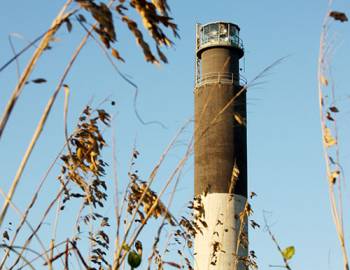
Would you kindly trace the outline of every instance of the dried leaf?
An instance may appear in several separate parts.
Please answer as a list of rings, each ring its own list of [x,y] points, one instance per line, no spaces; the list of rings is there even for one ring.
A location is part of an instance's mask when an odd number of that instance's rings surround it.
[[[4,239],[9,240],[10,240],[9,235],[7,231],[4,231],[3,236]]]
[[[333,137],[329,128],[325,128],[324,135],[324,142],[326,146],[326,147],[330,147],[336,144],[337,143],[335,138]]]
[[[190,239],[188,242],[187,240],[187,247],[191,249],[193,247],[193,243]]]
[[[338,108],[334,106],[333,106],[329,108],[330,111],[335,113],[339,112]]]
[[[170,10],[168,5],[166,1],[164,0],[152,0],[152,2],[160,13],[164,16],[168,16],[168,15],[167,11]]]
[[[110,48],[110,43],[116,42],[116,35],[114,26],[113,21],[113,17],[110,8],[106,4],[102,3],[98,5],[93,2],[94,1],[88,0],[75,0],[79,5],[90,13],[95,20],[97,21],[98,25],[93,28],[94,30],[99,36],[101,40],[107,48]]]
[[[163,261],[164,264],[167,264],[171,266],[176,268],[181,269],[181,265],[178,264],[174,262],[171,262]]]
[[[86,18],[81,14],[78,14],[77,18],[79,22],[85,23],[86,22]]]
[[[134,150],[133,153],[133,158],[135,158],[136,159],[139,155],[140,153],[136,150]]]
[[[109,227],[110,226],[108,222],[108,218],[106,217],[105,216],[102,220],[101,224],[100,225],[101,227],[105,227],[108,226]]]
[[[150,47],[146,41],[145,43],[142,32],[138,29],[137,23],[126,16],[122,16],[122,21],[126,23],[130,31],[132,32],[136,39],[137,44],[140,45],[143,51],[146,61],[154,64],[158,64],[159,63],[151,51]]]
[[[348,19],[345,13],[344,12],[332,11],[329,14],[329,16],[333,18],[333,19],[337,21],[344,22],[348,21]]]
[[[323,76],[321,76],[320,79],[321,84],[325,86],[328,86],[328,80]]]
[[[340,171],[338,170],[334,171],[329,175],[329,180],[331,184],[335,184],[338,177],[339,177],[340,173]]]
[[[329,160],[331,163],[331,164],[335,165],[336,164],[334,160],[331,156],[329,156]]]
[[[125,15],[124,11],[129,9],[122,4],[120,4],[116,6],[115,9],[119,14],[123,16]]]
[[[46,79],[42,78],[39,78],[32,80],[32,82],[38,84],[45,83],[48,81]]]
[[[254,220],[250,220],[251,225],[253,229],[258,228],[260,228],[260,225],[256,222]]]
[[[73,26],[70,20],[69,19],[68,17],[65,21],[68,32],[71,32],[73,27]]]
[[[158,45],[157,48],[157,52],[159,57],[163,63],[168,63],[168,61],[166,57],[160,49]]]
[[[240,114],[236,113],[234,115],[234,119],[236,120],[239,125],[245,125],[245,120]]]
[[[334,119],[331,115],[330,112],[327,112],[326,118],[330,121],[334,121]]]
[[[126,62],[124,60],[120,55],[118,51],[113,48],[112,49],[112,56],[113,56],[117,59],[123,62]]]
[[[254,192],[251,192],[250,195],[250,199],[251,199],[256,196],[258,195]]]

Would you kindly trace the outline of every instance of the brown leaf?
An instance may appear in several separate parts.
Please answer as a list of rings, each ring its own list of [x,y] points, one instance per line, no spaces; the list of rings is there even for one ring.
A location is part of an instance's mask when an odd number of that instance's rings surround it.
[[[251,200],[253,197],[254,197],[258,195],[254,192],[251,192],[250,195]]]
[[[132,32],[136,39],[137,44],[143,49],[143,51],[146,61],[149,62],[156,64],[158,63],[158,60],[154,57],[148,44],[144,40],[142,33],[138,28],[137,23],[126,16],[122,16],[122,21],[126,23],[130,31]]]
[[[3,238],[7,239],[5,240],[10,240],[9,235],[7,231],[4,231],[3,236]]]
[[[87,22],[86,21],[86,19],[82,14],[78,14],[77,18],[78,20],[79,21],[83,23]]]
[[[333,11],[332,10],[329,14],[330,17],[334,18],[334,20],[342,22],[344,22],[348,21],[348,19],[345,13],[343,12]]]
[[[124,10],[128,10],[129,9],[122,4],[120,4],[116,6],[115,9],[119,14],[123,16],[125,15]]]
[[[169,9],[169,7],[166,1],[164,0],[152,0],[152,2],[155,6],[157,9],[158,10],[159,10],[162,15],[166,16],[168,15],[167,12]]]
[[[337,143],[336,139],[332,136],[331,131],[329,128],[325,128],[324,131],[324,142],[326,147],[330,147],[336,144]]]
[[[171,266],[176,268],[181,269],[181,266],[178,264],[174,262],[171,262],[163,261],[164,264],[167,264]]]
[[[244,125],[242,126],[246,125],[246,121],[245,121],[244,117],[243,117],[239,114],[238,113],[234,113],[234,118],[236,122],[240,125]]]
[[[193,243],[190,239],[188,242],[187,240],[187,244],[188,248],[192,248],[193,247]]]
[[[260,225],[256,222],[254,220],[250,220],[251,225],[253,229],[258,228],[260,228]]]
[[[120,55],[118,51],[113,48],[112,49],[112,56],[113,56],[117,59],[123,62],[125,62],[125,61]]]
[[[70,20],[69,19],[68,17],[65,21],[68,32],[71,32],[73,27],[73,26]]]
[[[336,171],[331,172],[329,176],[329,180],[331,184],[335,184],[337,180],[340,175],[340,171],[336,170]]]
[[[339,112],[338,108],[334,106],[333,106],[329,108],[331,112],[337,113],[338,112]]]
[[[168,61],[166,57],[162,51],[160,49],[158,45],[157,47],[157,52],[162,62],[167,63],[168,63]]]
[[[326,118],[330,121],[334,121],[334,119],[331,115],[330,112],[327,112]]]
[[[90,7],[91,7],[92,3],[93,4],[91,0],[76,0],[76,1],[81,7],[86,9]]]
[[[328,86],[328,80],[323,76],[321,76],[320,79],[321,84],[325,85],[323,86]]]
[[[48,82],[47,81],[46,79],[42,78],[36,78],[38,79],[33,79],[32,82],[35,83],[39,84],[44,83]]]
[[[98,27],[94,27],[94,31],[99,34],[101,40],[108,49],[110,46],[110,42],[112,43],[116,41],[116,35],[114,26],[113,21],[113,17],[109,7],[105,3],[100,3],[100,5],[95,4],[92,0],[76,0],[77,3],[83,8],[87,10],[98,23]]]

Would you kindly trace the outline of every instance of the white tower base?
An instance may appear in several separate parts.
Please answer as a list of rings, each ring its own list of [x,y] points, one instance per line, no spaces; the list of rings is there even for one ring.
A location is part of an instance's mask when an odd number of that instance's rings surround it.
[[[245,218],[242,226],[240,220],[240,213],[243,213],[247,199],[237,194],[233,195],[226,193],[209,193],[205,196],[201,194],[201,201],[205,216],[201,218],[207,223],[207,228],[203,228],[199,221],[198,224],[202,229],[203,234],[197,233],[194,243],[195,261],[194,265],[195,270],[245,270],[246,266],[238,259],[248,255],[248,250],[238,243],[239,234],[242,232],[247,236],[247,219]],[[241,236],[240,241],[244,241]],[[238,250],[238,258],[236,255]]]

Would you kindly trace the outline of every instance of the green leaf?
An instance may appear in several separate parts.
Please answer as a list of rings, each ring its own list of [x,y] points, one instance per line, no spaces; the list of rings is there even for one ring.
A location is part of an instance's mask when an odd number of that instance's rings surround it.
[[[130,249],[130,247],[124,242],[122,245],[122,249],[126,251],[129,251]]]
[[[290,260],[293,257],[295,253],[295,249],[294,246],[290,246],[286,248],[282,251],[283,258],[286,260]]]
[[[140,266],[142,259],[141,255],[140,255],[135,251],[130,251],[128,255],[128,264],[133,268],[131,269],[136,268],[139,266]]]

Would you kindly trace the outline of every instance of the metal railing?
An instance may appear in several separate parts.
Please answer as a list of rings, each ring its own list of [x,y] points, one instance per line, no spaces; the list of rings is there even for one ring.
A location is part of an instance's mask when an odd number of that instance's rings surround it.
[[[223,38],[218,35],[216,36],[202,36],[197,44],[197,51],[203,48],[209,47],[212,46],[221,45],[228,46],[237,47],[243,50],[244,50],[244,47],[243,42],[237,35],[231,36],[226,36]]]
[[[198,87],[199,87],[206,84],[217,84],[215,83],[230,84],[239,83],[239,85],[245,85],[247,84],[247,80],[242,76],[241,75],[237,76],[232,73],[231,73],[211,72],[213,73],[208,73],[198,76],[195,83],[197,88]]]

